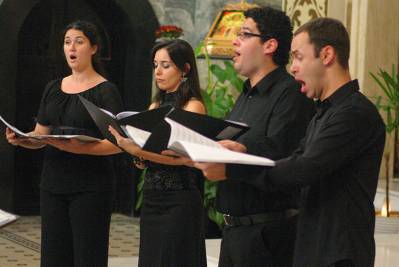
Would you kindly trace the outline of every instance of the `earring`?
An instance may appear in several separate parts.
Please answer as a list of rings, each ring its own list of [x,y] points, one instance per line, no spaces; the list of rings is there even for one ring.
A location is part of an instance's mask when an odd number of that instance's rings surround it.
[[[182,83],[186,82],[188,78],[183,75],[181,79],[181,83]]]

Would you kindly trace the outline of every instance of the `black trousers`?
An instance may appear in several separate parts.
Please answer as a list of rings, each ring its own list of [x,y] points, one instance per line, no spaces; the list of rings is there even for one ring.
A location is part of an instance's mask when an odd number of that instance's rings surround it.
[[[249,226],[228,227],[224,227],[219,260],[219,267],[292,267],[293,254],[294,250],[296,232],[297,216],[286,219],[273,221],[262,224],[258,224]]]
[[[109,232],[112,204],[112,192],[88,192],[68,194],[55,194],[47,191],[41,190],[40,197],[42,226],[41,249],[41,267],[106,267],[108,262],[108,250]]]

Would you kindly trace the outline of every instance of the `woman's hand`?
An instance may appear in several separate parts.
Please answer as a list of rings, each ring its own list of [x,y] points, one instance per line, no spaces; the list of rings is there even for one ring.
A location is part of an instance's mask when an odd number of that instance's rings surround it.
[[[15,133],[16,132],[14,132],[10,129],[7,127],[6,128],[6,138],[9,144],[10,143],[12,145],[17,146],[21,144],[22,140],[22,138],[18,138]]]
[[[66,151],[72,153],[78,154],[82,154],[87,150],[83,147],[85,143],[83,143],[75,139],[62,139],[50,138],[46,138],[44,141],[45,143],[55,147],[59,149],[59,150]]]
[[[15,133],[15,132],[10,129],[11,128],[6,127],[6,138],[9,144],[16,146],[21,146],[26,148],[35,149],[45,146],[46,145],[42,142],[38,140],[35,140],[31,138],[23,137],[18,137]],[[29,134],[35,135],[33,133],[33,132]]]
[[[96,142],[83,142],[77,139],[71,138],[73,139],[65,139],[65,140],[53,138],[50,137],[45,140],[45,143],[54,146],[60,150],[75,154],[98,155],[110,155],[122,152],[121,151],[120,148],[116,146],[107,140],[106,139]]]
[[[166,150],[161,153],[164,155],[173,156],[173,159],[176,163],[176,165],[185,165],[189,167],[194,167],[202,171],[204,176],[209,180],[214,181],[224,180],[226,179],[225,172],[225,164],[221,163],[202,163],[194,162],[189,158],[181,155],[171,150]]]
[[[165,150],[161,152],[162,154],[163,155],[168,156],[170,157],[170,161],[172,165],[184,165],[190,167],[194,167],[194,163],[190,158],[183,156],[179,154],[174,151],[170,150]]]
[[[136,155],[141,151],[141,149],[137,144],[133,142],[133,140],[129,138],[125,138],[120,135],[112,126],[109,126],[109,130],[111,133],[115,138],[119,147],[120,147],[129,153],[133,155],[139,156],[140,155]]]

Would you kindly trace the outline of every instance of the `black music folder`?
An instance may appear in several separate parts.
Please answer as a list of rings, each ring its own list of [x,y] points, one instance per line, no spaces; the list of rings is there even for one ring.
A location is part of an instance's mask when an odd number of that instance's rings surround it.
[[[174,107],[165,117],[168,118],[202,135],[215,141],[226,139],[235,139],[249,129],[248,125],[242,123],[231,121],[216,118],[206,115],[183,110]],[[159,123],[148,139],[143,149],[153,152],[158,153],[167,148],[170,137],[171,128],[169,123],[164,120]]]
[[[80,100],[105,138],[115,144],[117,144],[116,140],[113,135],[109,132],[108,127],[112,126],[118,133],[124,137],[129,137],[133,139],[136,143],[142,147],[143,144],[156,126],[163,120],[166,114],[173,108],[170,106],[139,112],[122,112],[126,114],[131,113],[126,116],[120,116],[122,113],[115,115],[105,110],[98,107],[83,97],[79,95]],[[133,128],[137,128],[138,134],[131,136],[126,129],[126,125],[129,125]]]

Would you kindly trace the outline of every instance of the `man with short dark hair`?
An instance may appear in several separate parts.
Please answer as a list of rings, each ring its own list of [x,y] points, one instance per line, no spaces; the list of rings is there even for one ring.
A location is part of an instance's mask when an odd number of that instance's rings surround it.
[[[374,267],[375,249],[374,233],[375,215],[373,203],[377,185],[380,165],[385,141],[385,126],[374,105],[360,92],[357,80],[351,80],[348,67],[349,49],[349,35],[340,21],[328,18],[319,18],[308,23],[299,28],[294,35],[291,48],[293,59],[291,68],[296,80],[302,84],[301,90],[309,98],[318,99],[317,112],[310,123],[306,135],[298,149],[289,157],[276,161],[276,166],[272,168],[227,164],[195,163],[196,167],[202,169],[205,176],[212,180],[225,180],[234,183],[244,183],[270,190],[274,188],[302,188],[302,197],[293,267]],[[229,148],[239,151],[246,151],[237,144],[229,144]]]
[[[228,119],[247,123],[251,128],[237,140],[246,146],[246,150],[250,153],[271,158],[276,160],[289,155],[298,145],[300,139],[304,136],[307,125],[314,113],[314,103],[300,93],[300,86],[286,71],[285,67],[289,59],[289,53],[292,36],[292,30],[290,20],[283,12],[267,7],[250,9],[245,12],[245,20],[237,37],[233,43],[235,53],[233,59],[235,69],[242,75],[249,78],[244,85],[243,92],[238,98]],[[219,267],[291,267],[295,240],[299,193],[298,189],[265,189],[243,182],[230,180],[219,183],[217,199],[217,210],[224,214],[225,222],[221,247]],[[251,179],[246,173],[241,179]]]

